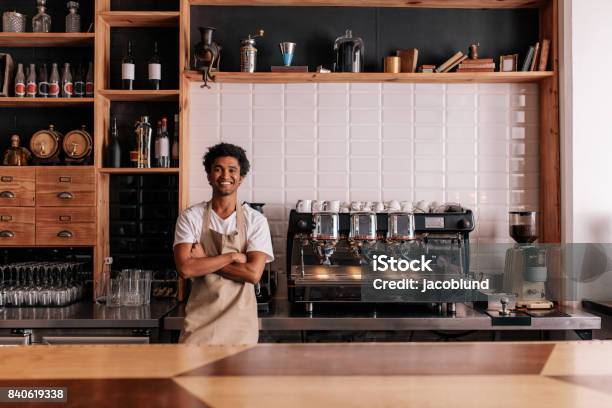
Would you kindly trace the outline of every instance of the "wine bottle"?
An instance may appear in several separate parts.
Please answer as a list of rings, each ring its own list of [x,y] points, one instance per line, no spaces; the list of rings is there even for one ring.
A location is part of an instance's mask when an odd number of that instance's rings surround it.
[[[85,96],[85,81],[83,77],[82,66],[80,63],[75,71],[74,86],[74,96],[80,98]]]
[[[38,94],[39,96],[44,98],[48,97],[49,91],[49,87],[47,69],[47,64],[41,64],[39,71],[38,80]]]
[[[128,41],[127,53],[124,57],[122,61],[122,88],[126,90],[133,90],[133,83],[135,79],[135,65],[133,56],[132,51],[132,46],[131,41]]]
[[[114,116],[109,140],[109,144],[107,148],[107,167],[116,168],[121,168],[121,148],[119,140],[119,135],[117,125],[117,120]]]
[[[61,84],[61,96],[65,98],[71,98],[73,95],[74,89],[72,76],[70,67],[70,63],[65,63],[64,68],[62,73]]]
[[[14,93],[16,97],[25,97],[26,92],[25,77],[23,69],[23,64],[19,63],[18,66],[17,73],[15,77],[14,86]]]
[[[165,168],[170,168],[170,143],[168,135],[167,124],[167,118],[163,116],[161,123],[161,136],[159,139],[159,152],[158,167]]]
[[[30,64],[26,83],[26,97],[36,97],[37,93],[36,71],[35,64]]]
[[[172,163],[172,167],[179,167],[179,115],[175,113],[174,117],[174,121],[173,138],[171,151]]]
[[[87,73],[85,81],[85,93],[86,97],[93,97],[94,95],[94,77],[93,66],[92,62],[89,62],[88,72]]]
[[[48,91],[49,97],[55,98],[59,97],[60,91],[60,80],[57,63],[53,63],[52,65],[52,69],[51,74],[49,80],[49,93]]]
[[[158,45],[155,41],[154,47],[154,51],[153,55],[148,63],[148,73],[149,81],[151,89],[156,90],[160,90],[161,74],[161,65],[159,56],[158,51]]]

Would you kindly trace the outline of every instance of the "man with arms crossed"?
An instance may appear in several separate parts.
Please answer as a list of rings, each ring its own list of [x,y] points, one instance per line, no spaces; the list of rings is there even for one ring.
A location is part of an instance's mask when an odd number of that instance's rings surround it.
[[[212,188],[212,197],[210,201],[197,204],[184,211],[177,220],[174,245],[174,256],[177,269],[182,277],[192,279],[192,288],[186,308],[186,316],[180,339],[180,343],[197,344],[256,344],[258,340],[258,329],[257,306],[253,285],[260,280],[266,263],[274,260],[269,227],[266,218],[246,204],[240,206],[237,202],[237,190],[251,167],[244,151],[241,147],[226,143],[221,143],[211,147],[204,157],[204,165],[209,183]]]

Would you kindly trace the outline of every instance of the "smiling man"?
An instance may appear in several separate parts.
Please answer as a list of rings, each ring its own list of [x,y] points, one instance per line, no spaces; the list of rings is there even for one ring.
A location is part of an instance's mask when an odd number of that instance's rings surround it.
[[[269,227],[266,218],[247,204],[240,206],[237,202],[237,190],[251,167],[244,151],[241,147],[226,143],[221,143],[209,148],[203,162],[212,191],[212,199],[190,207],[179,216],[175,229],[174,256],[177,269],[183,277],[192,279],[192,288],[186,308],[186,317],[180,339],[181,343],[198,344],[255,344],[258,340],[257,306],[253,285],[259,281],[266,263],[274,260]]]

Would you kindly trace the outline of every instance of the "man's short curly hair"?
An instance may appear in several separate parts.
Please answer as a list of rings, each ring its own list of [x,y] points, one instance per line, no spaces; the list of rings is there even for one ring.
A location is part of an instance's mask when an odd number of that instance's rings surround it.
[[[208,148],[208,152],[203,156],[203,164],[207,173],[210,174],[214,162],[217,158],[229,156],[237,159],[240,167],[240,175],[243,177],[247,175],[250,169],[250,164],[247,158],[245,150],[239,146],[228,143],[220,143]]]

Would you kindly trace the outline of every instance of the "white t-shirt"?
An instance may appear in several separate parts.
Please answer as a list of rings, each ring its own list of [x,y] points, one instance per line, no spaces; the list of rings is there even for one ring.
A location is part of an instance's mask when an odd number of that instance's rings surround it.
[[[267,254],[267,262],[272,262],[274,258],[270,230],[267,220],[264,215],[253,209],[247,203],[242,206],[246,226],[247,252],[258,251]],[[190,207],[180,214],[176,223],[174,245],[185,243],[199,243],[202,230],[204,211],[207,206],[207,202],[203,202]],[[236,231],[236,212],[234,211],[228,218],[224,219],[221,218],[212,210],[209,228],[221,234],[229,234]]]

